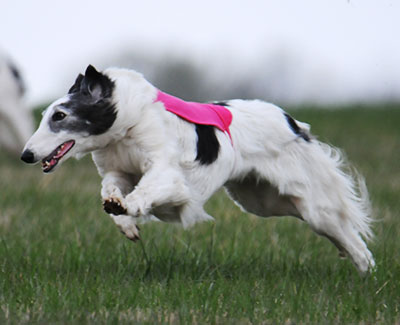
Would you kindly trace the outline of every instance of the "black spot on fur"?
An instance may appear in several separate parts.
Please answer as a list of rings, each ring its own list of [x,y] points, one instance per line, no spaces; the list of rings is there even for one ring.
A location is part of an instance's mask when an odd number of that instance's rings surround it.
[[[310,136],[304,130],[299,127],[295,121],[289,114],[285,113],[284,114],[289,125],[292,131],[299,136],[305,140],[305,141],[310,142]]]
[[[215,128],[213,126],[196,124],[196,131],[198,139],[197,142],[197,153],[196,160],[201,163],[199,164],[208,165],[214,162],[218,157],[220,146],[215,132]]]
[[[89,66],[86,71],[84,77],[81,73],[77,78],[74,84],[69,91],[69,100],[65,103],[59,106],[59,110],[64,110],[68,113],[66,118],[60,121],[52,120],[49,123],[50,127],[53,132],[58,132],[63,130],[86,133],[90,135],[98,135],[107,131],[115,121],[117,114],[115,106],[111,99],[112,93],[115,86],[112,80],[105,75],[96,71],[94,67]]]
[[[214,102],[211,104],[227,107],[229,107],[229,103],[225,101],[216,101],[218,102]]]
[[[73,132],[80,132],[87,133],[90,135],[98,135],[106,132],[111,127],[115,120],[117,115],[115,105],[109,102],[104,101],[94,104],[79,100],[75,98],[64,105],[71,113],[73,120],[67,123],[61,129],[69,130]]]
[[[19,90],[19,94],[22,96],[25,92],[25,85],[21,75],[19,71],[15,65],[11,62],[8,62],[8,66],[13,76],[17,82],[18,84]]]

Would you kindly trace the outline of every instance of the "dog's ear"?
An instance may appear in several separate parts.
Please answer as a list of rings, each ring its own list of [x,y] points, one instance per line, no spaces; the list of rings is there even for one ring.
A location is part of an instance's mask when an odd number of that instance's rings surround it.
[[[82,74],[79,74],[76,79],[74,85],[69,89],[68,94],[75,93],[80,91],[82,81],[84,77]]]
[[[114,83],[105,75],[99,72],[91,65],[86,68],[85,74],[80,86],[80,89],[83,94],[90,95],[95,102],[111,97],[113,88],[114,88]]]

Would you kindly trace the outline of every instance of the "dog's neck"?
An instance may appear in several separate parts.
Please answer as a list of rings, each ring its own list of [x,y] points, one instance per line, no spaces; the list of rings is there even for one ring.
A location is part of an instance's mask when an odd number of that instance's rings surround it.
[[[105,71],[105,74],[109,76],[116,86],[114,90],[113,98],[118,99],[115,103],[117,110],[117,119],[113,125],[107,133],[110,138],[110,142],[115,143],[122,139],[128,138],[134,135],[134,131],[140,123],[143,115],[147,109],[147,107],[152,105],[157,92],[156,88],[152,85],[140,74],[131,70],[115,68],[110,68]]]

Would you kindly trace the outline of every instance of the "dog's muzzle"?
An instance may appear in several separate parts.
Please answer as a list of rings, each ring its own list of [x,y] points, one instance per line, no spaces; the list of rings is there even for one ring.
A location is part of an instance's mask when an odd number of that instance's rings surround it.
[[[21,158],[21,160],[27,163],[35,163],[35,160],[34,153],[28,149],[27,149],[22,153]]]

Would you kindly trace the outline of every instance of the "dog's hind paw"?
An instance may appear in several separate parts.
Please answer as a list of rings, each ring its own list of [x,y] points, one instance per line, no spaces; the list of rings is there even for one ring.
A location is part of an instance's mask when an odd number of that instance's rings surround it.
[[[109,214],[118,215],[122,215],[127,213],[127,209],[122,205],[121,201],[117,198],[112,197],[103,201],[103,209]]]

